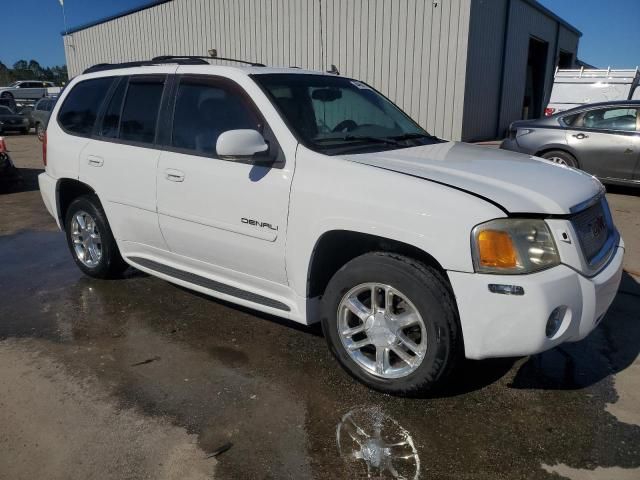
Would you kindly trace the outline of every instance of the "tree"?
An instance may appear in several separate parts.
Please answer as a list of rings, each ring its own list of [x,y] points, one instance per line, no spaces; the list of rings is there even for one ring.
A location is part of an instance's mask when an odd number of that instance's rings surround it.
[[[29,66],[27,61],[21,59],[14,63],[13,68],[15,70],[24,70],[28,69],[28,65]]]

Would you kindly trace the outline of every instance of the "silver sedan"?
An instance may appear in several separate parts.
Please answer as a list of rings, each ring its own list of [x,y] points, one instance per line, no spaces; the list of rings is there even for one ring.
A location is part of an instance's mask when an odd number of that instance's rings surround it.
[[[502,143],[500,148],[542,157],[554,162],[581,169],[594,175],[606,183],[640,186],[640,101],[619,101],[584,105],[549,117],[532,120],[515,121],[510,125],[508,137]]]

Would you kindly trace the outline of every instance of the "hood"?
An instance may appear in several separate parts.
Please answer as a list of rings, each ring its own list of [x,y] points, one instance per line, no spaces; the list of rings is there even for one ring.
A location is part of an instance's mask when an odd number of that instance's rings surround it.
[[[600,193],[602,189],[600,182],[589,174],[568,167],[550,163],[539,158],[497,149],[456,142],[445,142],[436,144],[382,152],[341,156],[347,160],[433,181],[475,194],[497,204],[510,213],[569,214],[573,207]]]

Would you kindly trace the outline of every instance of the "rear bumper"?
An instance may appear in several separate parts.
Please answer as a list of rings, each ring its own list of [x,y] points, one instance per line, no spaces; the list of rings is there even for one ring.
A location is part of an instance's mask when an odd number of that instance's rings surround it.
[[[61,227],[57,211],[56,190],[57,180],[49,175],[45,172],[38,176],[39,187],[43,201],[47,210],[54,218],[59,228]]]
[[[528,153],[521,148],[516,139],[517,138],[505,138],[501,143],[499,148],[502,149],[515,152],[522,153]]]
[[[528,275],[513,275],[507,276],[453,272],[448,272],[456,296],[464,339],[466,357],[473,359],[530,355],[550,349],[562,343],[581,340],[595,328],[603,317],[616,295],[621,279],[624,248],[621,244],[605,268],[596,276],[588,278],[563,264],[548,270]],[[545,332],[547,321],[552,312],[559,306],[566,306],[567,310],[558,332],[549,339]],[[488,288],[489,283],[498,284],[517,285],[523,287],[525,294],[520,296],[491,293]]]

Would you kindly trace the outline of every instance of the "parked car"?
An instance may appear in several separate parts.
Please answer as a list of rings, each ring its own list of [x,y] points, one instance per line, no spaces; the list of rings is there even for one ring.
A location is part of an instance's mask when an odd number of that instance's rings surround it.
[[[0,106],[4,106],[9,108],[10,109],[15,112],[17,108],[17,104],[13,98],[1,98],[0,96]]]
[[[503,149],[539,156],[554,162],[578,168],[597,176],[602,182],[640,186],[640,101],[620,101],[586,105],[582,107],[576,108],[542,119],[513,122],[509,129],[509,136],[500,144]]]
[[[61,89],[55,86],[52,82],[31,80],[33,81],[16,81],[6,87],[0,87],[0,98],[18,99],[25,100],[32,100],[41,98],[48,95],[59,94]]]
[[[293,68],[229,67],[165,57],[160,61],[92,68],[72,81],[53,109],[43,145],[45,172],[38,177],[44,204],[63,230],[76,265],[90,277],[117,278],[129,265],[171,282],[225,300],[307,325],[320,320],[331,352],[350,375],[377,390],[399,395],[434,388],[453,372],[457,359],[529,355],[584,338],[603,319],[621,280],[624,245],[614,225],[601,182],[586,173],[504,151],[436,139],[364,81]]]
[[[31,114],[31,121],[38,137],[42,142],[51,111],[56,102],[56,98],[43,98],[36,103]]]
[[[29,117],[16,113],[7,107],[3,106],[0,106],[0,133],[11,131],[19,131],[26,134],[29,132],[30,126]]]
[[[544,112],[546,117],[572,108],[591,103],[608,102],[618,100],[640,100],[640,70],[637,66],[635,69],[568,69],[556,70],[555,76],[549,103]]]
[[[10,158],[5,139],[0,136],[0,193],[4,193],[10,191],[14,188],[22,183],[22,179],[17,169]]]

